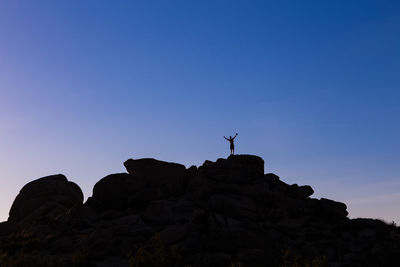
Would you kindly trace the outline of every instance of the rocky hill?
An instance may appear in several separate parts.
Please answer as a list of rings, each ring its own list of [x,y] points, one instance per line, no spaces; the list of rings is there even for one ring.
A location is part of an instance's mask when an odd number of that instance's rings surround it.
[[[40,178],[25,185],[17,196],[10,210],[8,220],[0,224],[0,266],[209,266],[398,266],[400,262],[400,231],[396,226],[372,219],[349,219],[345,204],[324,198],[319,199],[311,198],[314,190],[309,186],[288,185],[273,173],[264,174],[264,161],[260,157],[249,155],[235,155],[215,162],[207,161],[200,167],[193,166],[187,169],[183,165],[151,159],[127,160],[124,164],[128,172],[108,175],[95,184],[92,196],[84,203],[81,188],[61,174]]]

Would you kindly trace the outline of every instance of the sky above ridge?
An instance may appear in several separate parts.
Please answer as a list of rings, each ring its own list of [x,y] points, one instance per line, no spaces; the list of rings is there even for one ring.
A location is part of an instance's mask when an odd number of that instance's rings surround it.
[[[265,161],[265,172],[275,172],[286,183],[311,184],[317,197],[325,197],[346,203],[351,217],[372,217],[400,223],[399,205],[400,201],[400,1],[208,1],[71,1],[10,1],[0,2],[0,221],[6,220],[13,200],[23,185],[34,179],[61,172],[81,187],[87,199],[96,182],[108,174],[125,171],[122,163],[129,158],[149,157],[191,165],[201,165],[206,159],[212,160],[229,155],[229,143],[222,138],[237,132],[236,153],[260,155]]]

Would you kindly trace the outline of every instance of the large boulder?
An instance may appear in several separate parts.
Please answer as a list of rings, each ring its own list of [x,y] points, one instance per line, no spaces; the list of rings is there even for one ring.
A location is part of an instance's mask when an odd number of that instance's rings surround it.
[[[328,199],[324,198],[321,198],[320,200],[320,204],[321,210],[325,213],[323,214],[329,215],[333,217],[340,218],[347,218],[348,213],[346,204]]]
[[[167,162],[162,161],[150,158],[145,158],[136,160],[130,159],[123,163],[129,174],[133,175],[144,184],[146,188],[151,189],[151,194],[154,199],[166,198],[167,197],[179,195],[183,193],[185,182],[185,166],[180,164]]]
[[[227,183],[246,184],[250,183],[256,179],[263,177],[264,173],[264,163],[263,159],[257,156],[249,155],[231,155],[227,159],[219,158],[216,162],[206,161],[199,169],[201,177],[202,176],[205,178],[210,179],[221,182]]]
[[[348,211],[347,213],[347,208],[346,204],[328,199],[324,198],[319,199],[321,200],[315,199],[311,199],[308,203],[309,208],[315,218],[318,218],[319,220],[333,222],[342,221],[347,219]]]
[[[314,191],[311,186],[307,185],[301,186],[296,185],[298,184],[294,184],[290,186],[289,191],[289,195],[293,197],[302,199],[310,197],[314,192]]]
[[[98,212],[106,210],[124,210],[130,206],[134,196],[143,189],[143,186],[138,179],[132,175],[125,173],[118,173],[106,176],[96,183],[93,189],[93,194],[84,205],[88,205]]]
[[[8,221],[14,223],[19,223],[23,221],[27,221],[31,222],[35,220],[48,218],[53,219],[63,214],[70,209],[83,204],[83,194],[78,185],[70,181],[62,174],[58,174],[41,178],[33,181],[25,185],[21,190],[14,201],[10,210]]]
[[[233,162],[237,165],[239,165],[244,168],[251,169],[257,174],[259,175],[263,175],[264,173],[264,160],[260,157],[253,155],[249,155],[244,154],[240,155],[230,155],[227,159]]]

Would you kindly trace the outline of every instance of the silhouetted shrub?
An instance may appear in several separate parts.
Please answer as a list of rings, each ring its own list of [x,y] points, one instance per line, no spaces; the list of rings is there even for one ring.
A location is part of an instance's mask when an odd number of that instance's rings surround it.
[[[182,258],[176,246],[166,247],[159,233],[156,233],[151,240],[151,245],[150,252],[143,247],[140,247],[137,251],[135,255],[130,257],[130,267],[167,267],[178,266]]]
[[[6,254],[2,254],[0,257],[0,266],[3,267],[28,267],[26,266],[33,267],[51,267],[60,266],[54,258],[48,256],[44,256],[35,254],[25,254],[21,253],[16,255],[10,256]]]
[[[325,266],[326,261],[326,257],[324,256],[317,256],[310,260],[306,259],[303,259],[301,256],[297,255],[289,249],[287,249],[282,251],[283,255],[283,262],[282,267],[321,267]]]

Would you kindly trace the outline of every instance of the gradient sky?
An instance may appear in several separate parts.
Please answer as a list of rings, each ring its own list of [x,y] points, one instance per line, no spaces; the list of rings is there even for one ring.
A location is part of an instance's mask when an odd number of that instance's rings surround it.
[[[129,158],[149,157],[191,165],[200,165],[207,159],[212,160],[229,155],[229,144],[222,137],[238,132],[237,153],[261,155],[265,161],[265,172],[275,172],[286,183],[311,184],[317,197],[326,197],[347,203],[350,217],[372,217],[400,223],[399,205],[400,201],[400,1],[231,1],[93,1],[10,1],[0,2],[0,220],[6,220],[13,200],[23,185],[34,179],[51,174],[62,173],[79,185],[87,198],[96,182],[107,174],[125,171],[122,163]]]

